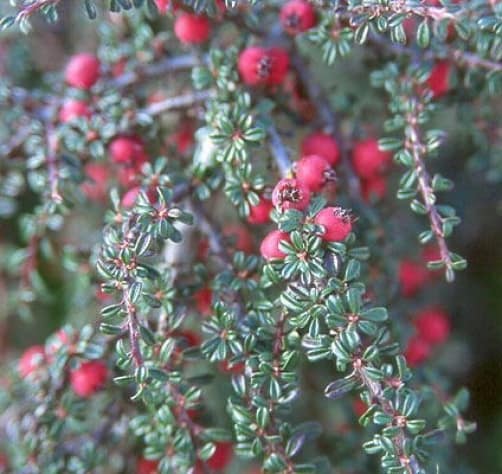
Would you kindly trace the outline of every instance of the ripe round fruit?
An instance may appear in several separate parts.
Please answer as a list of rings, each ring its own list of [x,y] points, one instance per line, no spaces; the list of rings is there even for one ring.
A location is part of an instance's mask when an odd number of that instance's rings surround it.
[[[97,360],[83,362],[78,368],[71,371],[70,376],[70,383],[73,390],[78,396],[86,398],[91,396],[99,390],[105,383],[108,376],[108,370],[106,365],[102,362]]]
[[[339,162],[340,156],[340,150],[336,141],[331,135],[321,132],[314,132],[304,138],[301,145],[301,151],[302,155],[317,155],[325,158],[333,167]]]
[[[209,287],[205,287],[198,290],[193,294],[196,308],[200,315],[205,317],[210,315],[212,312],[212,291]]]
[[[147,157],[143,142],[139,137],[131,136],[118,136],[112,140],[109,146],[109,151],[113,162],[120,164],[124,164],[138,169],[147,159]]]
[[[272,202],[274,206],[282,211],[290,209],[305,210],[308,206],[310,202],[310,191],[308,187],[296,179],[292,179],[284,178],[279,181],[275,187],[272,194]]]
[[[380,150],[376,139],[371,138],[356,143],[353,150],[352,159],[355,172],[362,178],[368,180],[381,173],[387,168],[391,159],[391,153]]]
[[[67,99],[60,108],[59,113],[59,121],[62,123],[66,123],[74,119],[79,117],[86,118],[90,117],[91,113],[87,103],[83,101],[72,99]]]
[[[406,297],[410,297],[416,294],[426,283],[429,277],[429,273],[423,264],[412,261],[413,260],[405,259],[399,263],[398,277],[402,294]]]
[[[407,362],[410,367],[415,367],[419,365],[425,361],[429,357],[431,350],[429,343],[423,339],[417,336],[413,336],[409,341],[404,353]]]
[[[290,242],[289,234],[278,230],[274,230],[269,233],[263,240],[260,246],[260,252],[263,258],[268,261],[276,259],[283,259],[286,255],[279,247],[280,241]]]
[[[30,347],[24,352],[20,358],[18,365],[18,371],[21,377],[25,378],[34,372],[45,360],[45,351],[43,346],[39,345],[35,345]]]
[[[438,61],[434,66],[429,77],[427,81],[427,85],[431,90],[435,99],[439,98],[447,94],[450,88],[451,64],[447,61]]]
[[[65,74],[65,79],[68,84],[76,88],[87,90],[91,88],[96,83],[100,76],[100,62],[95,55],[88,53],[80,53],[72,57],[66,67]]]
[[[304,0],[290,0],[282,8],[280,14],[280,19],[282,27],[288,34],[295,35],[311,28],[316,24],[316,17],[314,7],[308,2]]]
[[[414,323],[419,336],[427,342],[431,344],[442,344],[448,339],[450,332],[450,322],[448,314],[440,308],[428,308],[417,314]]]
[[[308,187],[313,192],[317,192],[321,190],[328,180],[334,180],[334,173],[330,165],[326,159],[318,155],[311,155],[301,158],[296,164],[296,177],[298,181]]]
[[[207,464],[209,468],[214,470],[220,472],[231,462],[233,455],[233,443],[229,442],[216,442],[216,447],[215,451],[212,456],[208,459]]]
[[[249,215],[247,219],[249,223],[254,224],[267,224],[270,220],[270,214],[273,208],[272,201],[261,196],[258,204],[250,207],[250,211]]]
[[[322,239],[329,242],[342,241],[349,235],[352,229],[352,225],[351,218],[345,210],[339,207],[327,207],[322,210],[315,216],[314,223],[323,227],[324,231],[321,235]]]
[[[174,32],[177,38],[184,44],[200,44],[207,41],[211,32],[211,25],[209,19],[206,17],[189,13],[184,13],[176,18],[174,26]]]
[[[276,47],[272,48],[263,48],[255,46],[244,49],[241,53],[238,60],[238,70],[244,83],[251,86],[262,85],[267,85],[269,86],[278,85],[282,83],[288,71],[289,65],[289,55],[284,49]]]
[[[106,199],[107,193],[107,186],[110,175],[108,168],[104,164],[91,162],[85,165],[84,170],[85,174],[88,179],[81,186],[82,191],[88,199],[95,201],[102,201]]]
[[[223,230],[223,235],[229,238],[233,245],[236,250],[241,251],[247,253],[252,253],[254,249],[254,243],[250,233],[244,226],[240,225],[231,224],[226,226]]]
[[[158,472],[157,467],[158,469],[159,462],[154,460],[148,460],[144,458],[140,458],[137,462],[136,469],[136,474],[157,474]]]
[[[374,200],[379,200],[384,198],[386,194],[387,190],[387,181],[385,177],[380,175],[376,175],[371,178],[367,180],[363,180],[361,184],[361,188],[363,199],[367,202]]]

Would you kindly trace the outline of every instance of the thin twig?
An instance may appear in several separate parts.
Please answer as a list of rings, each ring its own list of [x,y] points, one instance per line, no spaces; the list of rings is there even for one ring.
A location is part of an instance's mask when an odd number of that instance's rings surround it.
[[[405,146],[409,151],[413,158],[414,167],[418,182],[418,188],[428,215],[432,231],[439,248],[441,259],[444,263],[446,267],[446,276],[449,281],[454,280],[454,273],[452,267],[452,261],[448,247],[444,236],[442,219],[435,204],[435,196],[432,187],[432,180],[425,166],[422,156],[423,151],[426,147],[421,141],[420,131],[417,125],[419,122],[419,104],[415,97],[411,111],[406,117],[408,134]]]
[[[203,90],[205,91],[200,91],[167,98],[161,101],[150,105],[138,112],[140,113],[144,113],[152,116],[159,115],[165,112],[182,108],[189,107],[198,103],[204,102],[214,96],[214,92],[211,90]]]
[[[288,151],[283,143],[281,138],[278,132],[272,123],[268,128],[270,150],[274,158],[280,173],[281,177],[286,177],[289,173],[292,167],[292,163]]]

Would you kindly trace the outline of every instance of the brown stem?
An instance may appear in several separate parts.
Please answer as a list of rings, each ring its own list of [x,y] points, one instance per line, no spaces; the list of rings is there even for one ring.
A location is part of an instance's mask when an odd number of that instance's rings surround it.
[[[454,275],[450,253],[448,248],[443,230],[443,221],[435,204],[435,196],[432,187],[431,178],[426,168],[422,157],[423,151],[426,147],[421,140],[420,131],[417,125],[419,122],[419,101],[414,97],[414,103],[411,108],[411,112],[406,116],[407,125],[407,138],[405,146],[411,154],[413,158],[414,167],[418,182],[418,189],[421,196],[427,212],[432,230],[439,248],[441,259],[444,263],[446,268],[446,276],[449,282],[454,279]]]
[[[354,365],[354,373],[369,392],[371,397],[372,402],[376,402],[384,413],[394,418],[396,414],[391,404],[383,394],[383,388],[379,382],[370,379],[365,372],[364,367],[359,359]],[[396,450],[400,457],[401,464],[406,470],[407,474],[418,474],[420,471],[419,463],[414,455],[407,457],[404,453],[404,447],[407,437],[404,429],[400,429],[399,434],[391,438]]]

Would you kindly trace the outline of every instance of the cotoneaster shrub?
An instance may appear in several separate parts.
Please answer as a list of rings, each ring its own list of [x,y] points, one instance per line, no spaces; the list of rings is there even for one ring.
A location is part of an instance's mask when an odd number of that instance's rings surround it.
[[[447,136],[438,117],[453,107],[495,121],[502,74],[502,5],[492,1],[348,1],[78,0],[21,0],[0,6],[5,37],[0,35],[0,55],[18,57],[17,69],[8,61],[0,67],[1,147],[0,215],[5,230],[0,236],[0,292],[8,319],[2,320],[2,332],[15,339],[27,334],[37,343],[21,352],[9,349],[2,361],[0,444],[0,471],[20,473],[330,473],[470,473],[456,447],[476,426],[464,418],[469,396],[441,360],[456,332],[455,316],[442,307],[434,290],[466,267],[466,261],[451,248],[449,237],[461,221],[443,193],[453,188],[453,182],[436,171]],[[31,38],[33,51],[38,51],[44,17],[55,25],[50,38],[64,43],[57,67],[31,74],[14,49]],[[498,163],[491,153],[501,136],[487,134],[481,163],[494,177]],[[59,329],[45,339],[49,308],[57,308]]]

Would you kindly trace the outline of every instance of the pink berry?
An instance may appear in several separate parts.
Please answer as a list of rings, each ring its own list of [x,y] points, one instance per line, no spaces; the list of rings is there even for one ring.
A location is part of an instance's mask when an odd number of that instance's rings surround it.
[[[351,218],[345,210],[339,207],[327,207],[322,210],[315,216],[314,223],[323,227],[324,231],[321,235],[322,239],[329,242],[342,241],[349,235],[352,229],[352,225]]]
[[[218,472],[222,472],[225,468],[231,461],[233,456],[233,443],[229,442],[216,442],[216,447],[215,451],[212,456],[208,459],[207,464],[209,468]]]
[[[321,132],[316,132],[310,134],[303,139],[301,146],[301,151],[302,155],[317,155],[325,158],[333,167],[337,164],[340,158],[340,150],[336,141],[331,135]]]
[[[207,41],[211,32],[211,24],[207,17],[189,13],[183,13],[175,19],[174,32],[177,38],[184,44],[200,44]]]
[[[270,220],[270,214],[273,209],[272,201],[263,197],[260,197],[260,200],[257,205],[250,207],[250,211],[249,215],[247,219],[249,223],[254,224],[267,224]]]
[[[452,65],[447,61],[438,61],[434,66],[429,77],[427,81],[427,85],[432,92],[435,99],[439,98],[447,94],[450,88],[450,80]]]
[[[271,86],[276,85],[280,85],[283,81],[288,71],[289,65],[289,55],[284,49],[276,47],[267,49],[255,46],[247,48],[241,52],[238,61],[238,70],[244,83],[251,86],[262,85],[266,85]]]
[[[419,312],[416,317],[414,323],[420,337],[430,344],[442,344],[448,339],[450,332],[450,322],[448,314],[440,308],[429,308]]]
[[[380,150],[376,139],[371,138],[356,143],[353,150],[352,159],[355,172],[362,178],[368,180],[381,173],[387,168],[391,159],[391,153]]]
[[[27,349],[22,355],[19,361],[18,366],[18,371],[21,377],[25,378],[37,370],[40,366],[45,360],[45,351],[43,346],[39,345],[35,345]]]
[[[94,360],[92,361],[88,361],[81,363],[79,367],[71,371],[70,376],[70,383],[73,390],[79,397],[87,398],[97,392],[105,383],[108,376],[108,368],[102,361]]]
[[[248,253],[252,253],[254,248],[254,243],[250,233],[244,226],[240,225],[233,225],[231,224],[226,226],[223,230],[223,235],[231,240],[236,250]]]
[[[272,194],[272,202],[275,207],[283,211],[288,209],[305,210],[308,206],[310,202],[310,191],[307,186],[295,179],[290,179],[284,178],[279,181],[275,187]]]
[[[426,268],[421,264],[408,259],[403,259],[399,265],[398,276],[402,294],[406,297],[410,297],[416,294],[425,285],[429,278],[429,274]]]
[[[91,112],[86,102],[78,100],[72,99],[67,99],[60,108],[59,113],[59,121],[62,123],[66,123],[79,117],[86,118],[90,117]]]
[[[289,234],[278,230],[274,230],[267,234],[263,240],[260,246],[260,252],[263,258],[268,261],[276,259],[283,259],[286,255],[279,247],[280,241],[290,242]]]
[[[296,163],[296,177],[298,181],[308,187],[312,192],[316,192],[320,191],[328,180],[334,180],[334,172],[326,159],[318,155],[310,155],[302,158]]]
[[[210,315],[212,311],[212,290],[208,287],[204,287],[195,292],[194,297],[196,307],[201,316],[205,317]]]
[[[159,462],[154,460],[148,460],[144,458],[140,458],[137,462],[136,469],[136,474],[158,474],[158,468]]]
[[[170,2],[170,0],[154,0],[155,3],[159,12],[159,13],[164,14],[166,13]]]
[[[415,367],[419,365],[425,361],[429,357],[431,350],[429,343],[423,339],[417,336],[413,336],[409,341],[404,353],[407,362],[410,367]]]
[[[363,197],[366,202],[370,202],[372,200],[380,200],[384,198],[386,194],[387,190],[387,181],[385,177],[380,175],[376,175],[371,178],[367,180],[363,180],[361,184],[361,189]]]
[[[139,137],[131,136],[119,136],[114,138],[109,145],[109,150],[113,163],[122,164],[136,168],[140,167],[148,159],[146,153],[143,142]]]
[[[73,56],[70,60],[66,67],[65,74],[65,79],[68,84],[76,88],[87,90],[91,88],[96,83],[100,76],[100,62],[95,55],[88,53],[81,53]]]
[[[82,192],[86,195],[88,199],[95,201],[102,201],[106,199],[108,186],[108,181],[110,177],[109,169],[105,165],[98,163],[92,163],[92,162],[85,165],[84,170],[85,174],[88,179],[81,186]]]
[[[141,190],[141,187],[137,186],[128,190],[123,196],[121,200],[121,204],[124,208],[128,209],[133,207],[135,204],[138,196]]]
[[[314,8],[308,1],[302,0],[289,0],[282,8],[280,12],[280,18],[281,24],[285,31],[290,34],[293,35],[303,32],[313,27],[316,22],[316,17]]]

